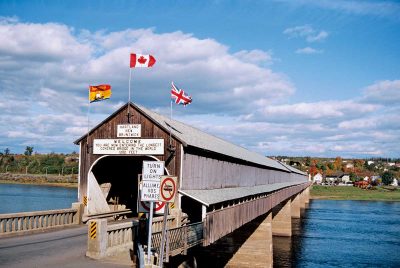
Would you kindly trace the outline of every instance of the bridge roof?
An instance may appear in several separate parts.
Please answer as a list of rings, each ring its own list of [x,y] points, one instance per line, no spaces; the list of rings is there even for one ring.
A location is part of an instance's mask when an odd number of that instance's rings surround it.
[[[170,127],[172,135],[180,141],[186,146],[191,146],[202,149],[207,151],[214,152],[252,163],[255,163],[264,166],[281,170],[288,172],[292,171],[279,163],[279,162],[257,153],[248,150],[242,147],[226,141],[222,139],[204,132],[196,128],[175,120],[168,118],[139,105],[136,105],[142,112],[146,114],[159,124],[162,127],[168,131]]]
[[[301,171],[291,166],[286,164],[287,163],[279,162],[281,164],[292,172],[295,173],[307,176],[308,174],[308,173]]]
[[[196,128],[161,115],[144,107],[131,102],[124,105],[115,112],[92,129],[90,130],[89,134],[122,111],[130,104],[130,106],[147,116],[152,121],[167,132],[171,129],[171,135],[185,146],[185,147],[190,146],[211,152],[232,157],[249,163],[257,164],[263,166],[288,172],[296,172],[292,169],[299,171],[295,173],[301,172],[296,169],[291,167],[291,169],[274,160],[260,154],[256,153],[212,135],[206,133]],[[87,133],[73,143],[78,144],[84,139],[86,139]]]
[[[191,198],[207,206],[223,202],[237,199],[259,194],[272,192],[280,189],[304,183],[305,181],[300,182],[287,182],[270,184],[262,185],[247,187],[242,187],[226,188],[207,190],[177,190],[182,194]]]

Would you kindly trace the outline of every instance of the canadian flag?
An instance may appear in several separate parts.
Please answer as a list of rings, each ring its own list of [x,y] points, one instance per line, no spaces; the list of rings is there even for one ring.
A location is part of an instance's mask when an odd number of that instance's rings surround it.
[[[136,54],[132,53],[130,56],[130,68],[145,67],[151,67],[155,64],[156,60],[155,59],[152,55],[148,55]]]

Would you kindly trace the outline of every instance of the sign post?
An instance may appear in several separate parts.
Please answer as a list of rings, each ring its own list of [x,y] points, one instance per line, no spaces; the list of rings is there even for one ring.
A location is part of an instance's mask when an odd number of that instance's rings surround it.
[[[160,187],[159,200],[163,202],[170,203],[174,202],[175,197],[177,189],[177,177],[171,176],[161,176],[160,183]],[[160,250],[159,266],[162,267],[164,256],[164,252],[165,244],[168,243],[167,226],[167,218],[168,214],[169,206],[167,205],[164,212],[163,223],[161,243]],[[166,256],[168,262],[168,253]]]
[[[160,176],[164,174],[164,167],[165,165],[163,161],[143,161],[142,180],[141,201],[150,201],[149,217],[148,236],[148,246],[147,251],[148,259],[148,263],[150,263],[151,257],[151,243],[152,229],[153,207],[153,202],[158,201],[159,197]]]

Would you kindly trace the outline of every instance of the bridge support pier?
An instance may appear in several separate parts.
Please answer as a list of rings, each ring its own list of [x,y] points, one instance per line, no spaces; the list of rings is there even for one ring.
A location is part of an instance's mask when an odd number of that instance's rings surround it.
[[[273,208],[272,230],[272,234],[275,236],[292,236],[292,224],[291,217],[292,219],[291,199],[289,198],[288,200],[284,201],[274,209]]]
[[[301,194],[298,194],[292,198],[291,201],[291,217],[294,218],[300,218],[301,216],[302,198]]]
[[[272,229],[272,214],[273,213],[269,212],[268,216],[261,222],[257,228],[247,239],[236,252],[226,265],[225,267],[273,267],[273,252]]]

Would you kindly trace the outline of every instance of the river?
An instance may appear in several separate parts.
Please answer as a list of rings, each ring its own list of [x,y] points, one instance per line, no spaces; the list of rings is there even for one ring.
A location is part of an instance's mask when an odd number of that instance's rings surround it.
[[[356,201],[310,200],[310,206],[305,212],[301,220],[293,220],[293,238],[274,238],[274,267],[353,267],[400,267],[400,202]]]
[[[70,208],[72,203],[77,201],[77,188],[70,188],[50,186],[33,185],[23,184],[0,184],[0,214],[22,212],[57,209]]]
[[[303,215],[301,220],[293,219],[293,238],[274,237],[274,267],[349,267],[353,268],[362,267],[400,267],[400,202],[350,201],[316,200],[310,200],[310,205]],[[29,211],[70,208],[72,203],[77,201],[77,189],[47,186],[10,184],[0,184],[0,213],[9,213]]]

